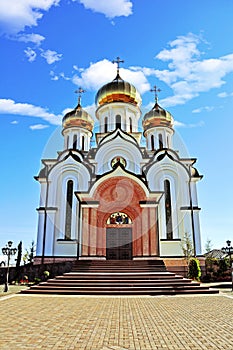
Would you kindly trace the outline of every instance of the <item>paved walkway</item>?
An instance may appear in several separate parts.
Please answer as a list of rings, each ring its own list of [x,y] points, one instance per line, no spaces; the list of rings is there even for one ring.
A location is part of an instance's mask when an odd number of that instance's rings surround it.
[[[207,296],[149,297],[113,297],[41,296],[15,295],[15,296],[0,298],[0,350],[43,349],[110,350],[194,350],[210,349],[229,350],[233,349],[233,298],[220,295]]]

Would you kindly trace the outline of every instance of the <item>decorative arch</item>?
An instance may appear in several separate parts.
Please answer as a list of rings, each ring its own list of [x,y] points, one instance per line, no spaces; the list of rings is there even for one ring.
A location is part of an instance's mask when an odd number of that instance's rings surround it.
[[[101,227],[105,227],[107,221],[109,217],[112,213],[122,212],[131,218],[133,222],[141,213],[141,209],[139,205],[139,201],[146,201],[146,195],[144,191],[140,185],[131,179],[124,177],[113,177],[100,184],[96,189],[94,195],[94,199],[99,202],[98,214],[98,220]]]

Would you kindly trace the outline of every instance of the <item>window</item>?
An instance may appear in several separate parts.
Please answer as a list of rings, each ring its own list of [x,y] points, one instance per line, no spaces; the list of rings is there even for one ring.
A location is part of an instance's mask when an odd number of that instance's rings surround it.
[[[129,120],[130,128],[130,133],[132,133],[132,118],[130,116]]]
[[[81,149],[84,150],[85,150],[85,138],[83,134],[81,137]]]
[[[77,135],[74,135],[73,140],[73,149],[77,149]]]
[[[151,150],[154,151],[155,150],[154,145],[154,135],[151,135]]]
[[[106,116],[104,119],[104,133],[107,133],[108,129],[108,119]]]
[[[117,225],[128,224],[132,224],[132,220],[131,219],[126,213],[120,212],[116,212],[112,214],[111,214],[109,218],[107,220],[107,224],[110,225]]]
[[[72,211],[73,193],[73,181],[71,180],[70,179],[67,183],[66,203],[66,211],[65,230],[65,240],[70,240],[71,238],[71,233],[72,215]]]
[[[119,128],[121,129],[121,116],[120,115],[116,115],[116,129]]]
[[[166,237],[168,240],[172,240],[173,239],[173,235],[172,218],[172,214],[171,195],[170,184],[169,180],[165,180],[164,182],[165,200],[165,207],[166,225]]]
[[[159,134],[159,149],[163,149],[163,141],[162,134]]]

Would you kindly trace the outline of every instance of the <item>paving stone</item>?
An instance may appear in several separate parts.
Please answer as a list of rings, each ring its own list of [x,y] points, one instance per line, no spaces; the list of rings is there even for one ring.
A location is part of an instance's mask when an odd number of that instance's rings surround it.
[[[185,297],[113,297],[81,297],[17,295],[8,299],[0,298],[0,317],[1,321],[0,344],[0,350],[37,349],[68,350],[219,350],[228,350],[233,349],[233,299],[227,298],[222,295]]]

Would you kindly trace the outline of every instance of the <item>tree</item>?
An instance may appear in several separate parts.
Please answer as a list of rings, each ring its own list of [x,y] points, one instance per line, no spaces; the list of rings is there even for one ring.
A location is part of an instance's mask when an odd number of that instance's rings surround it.
[[[20,267],[22,256],[22,241],[20,241],[19,245],[18,243],[17,253],[16,264],[15,275],[14,279],[15,277],[15,280],[18,280],[19,279],[20,271]]]
[[[212,243],[210,239],[208,237],[207,240],[205,244],[205,247],[206,253],[210,252],[212,249]]]
[[[18,252],[16,262],[16,270],[19,269],[22,257],[22,241],[20,241],[20,244],[19,242],[17,251]]]
[[[200,264],[199,260],[195,258],[191,258],[189,261],[188,266],[188,277],[195,280],[199,281],[201,276],[201,271]]]
[[[32,263],[34,258],[35,246],[35,244],[33,240],[31,244],[31,245],[29,249],[30,250],[26,249],[25,255],[24,253],[23,258],[24,264],[28,263]]]
[[[181,246],[183,253],[184,256],[187,264],[188,265],[190,259],[194,254],[193,244],[192,242],[191,235],[185,232],[183,240],[181,242]]]

